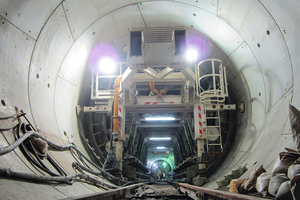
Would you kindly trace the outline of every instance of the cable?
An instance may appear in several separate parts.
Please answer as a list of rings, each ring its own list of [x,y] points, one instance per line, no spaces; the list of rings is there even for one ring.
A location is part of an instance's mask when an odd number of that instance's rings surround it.
[[[32,181],[45,182],[61,182],[69,184],[72,184],[73,182],[73,178],[78,177],[80,177],[81,174],[79,173],[73,174],[66,176],[62,176],[54,177],[38,175],[20,172],[14,171],[8,168],[0,168],[0,175],[3,176],[10,178],[16,178],[28,180]]]
[[[25,115],[25,113],[15,113],[15,114],[8,116],[0,116],[0,120],[8,119],[13,118],[20,117]]]
[[[105,176],[109,178],[109,180],[113,181],[114,183],[118,182],[122,184],[123,183],[127,183],[127,181],[122,180],[108,173],[94,163],[80,151],[80,150],[73,146],[69,146],[71,148],[72,148],[78,152],[76,153],[78,153],[86,160],[101,172],[95,172],[102,175],[103,176]],[[93,170],[89,169],[89,170],[94,172]],[[49,147],[51,146],[49,143]],[[82,166],[82,167],[86,168],[83,166]],[[65,145],[67,146],[69,145]],[[88,169],[87,167],[86,169]]]
[[[78,163],[82,162],[80,163],[82,163],[88,168],[90,168],[86,163],[82,157],[81,155],[80,155],[76,152],[74,153],[72,148],[70,148],[70,152],[73,157],[76,161]],[[80,162],[79,161],[80,159]]]
[[[76,156],[78,157],[78,155],[76,155],[75,157],[74,151],[73,153],[72,149],[70,149],[70,152],[73,157],[76,161],[78,163],[79,163],[78,159],[77,160]]]
[[[79,164],[80,163],[73,162],[72,165],[72,167],[80,172],[83,176],[85,180],[88,180],[94,183],[101,183],[99,184],[104,185],[110,188],[115,189],[120,188],[117,186],[109,184],[97,179],[90,177],[84,173],[81,167],[84,167]]]
[[[95,178],[89,176],[85,174],[80,174],[79,177],[80,178],[85,180],[89,182],[86,183],[92,184],[91,183],[96,185],[97,186],[98,186],[106,190],[109,190],[109,188],[113,189],[117,189],[120,187],[112,185],[111,185],[105,182]]]
[[[91,169],[89,169],[83,166],[78,163],[76,163],[76,166],[80,167],[83,170],[90,173],[99,176],[97,175],[101,175],[105,177],[114,183],[119,185],[127,183],[128,182],[117,178],[101,169],[102,170],[101,172],[97,172]]]
[[[33,131],[26,131],[26,129],[24,134],[20,137],[12,144],[3,148],[0,148],[0,156],[10,152],[21,144],[28,138],[32,136],[34,136],[40,138],[46,142],[48,143],[49,147],[50,150],[59,151],[64,151],[68,150],[73,149],[76,151],[79,156],[81,156],[92,165],[101,172],[96,172],[83,166],[81,166],[91,173],[104,176],[113,182],[117,184],[130,184],[130,182],[122,180],[108,173],[101,168],[93,162],[78,149],[78,148],[71,144],[66,145],[62,146],[56,144],[50,141],[41,135]],[[19,133],[22,127],[25,129],[25,123],[21,123],[18,129]],[[48,161],[52,164],[56,164],[52,159]],[[57,164],[58,168],[57,170],[62,176],[62,174],[59,167]],[[42,170],[46,170],[48,174],[48,170],[43,167],[41,167]],[[57,176],[57,174],[56,174],[52,174],[50,175]],[[39,166],[37,162],[33,162]],[[53,161],[53,163],[50,162]],[[63,174],[65,174],[64,171]]]
[[[27,114],[23,112],[25,111],[21,110],[20,110],[23,115],[23,116],[28,123],[34,131],[37,131],[33,125],[28,119],[25,115]]]
[[[59,173],[59,174],[63,176],[67,176],[67,175],[59,165],[53,160],[51,156],[47,155],[47,159],[51,164]]]
[[[0,131],[7,131],[12,129],[18,125],[19,124],[17,124],[7,127],[0,127]]]
[[[112,180],[117,181],[122,183],[126,183],[127,182],[120,179],[119,179],[108,173],[102,169],[81,152],[78,148],[73,145],[69,144],[68,145],[60,146],[48,140],[41,135],[33,131],[28,131],[18,139],[12,144],[3,148],[0,148],[0,155],[4,155],[4,154],[8,153],[17,147],[21,144],[28,138],[31,136],[34,136],[40,138],[48,143],[50,149],[57,151],[65,151],[70,149],[71,148],[75,150],[80,155],[92,165],[100,171],[101,171],[102,174],[110,178],[110,180]],[[19,129],[21,128],[24,123],[22,123]]]
[[[52,176],[66,175],[67,175],[52,159],[49,154],[40,154],[37,152],[36,151],[33,144],[32,144],[31,140],[27,140],[20,144],[19,147],[21,151],[23,154],[32,165],[34,167],[37,169],[38,168],[42,170]],[[41,161],[40,156],[45,157],[52,166],[56,169],[59,174],[53,172],[45,166],[43,162]],[[20,138],[20,133],[22,128],[23,128],[25,133],[26,129],[26,127],[25,123],[22,123],[18,128],[16,134],[15,132],[15,137],[16,139]]]
[[[33,135],[33,136],[40,135],[34,132],[29,132],[25,134],[18,139],[12,144],[10,144],[10,145],[3,148],[0,148],[0,155],[4,155],[4,154],[8,153],[17,147],[28,138]]]
[[[40,170],[42,170],[52,176],[59,176],[58,174],[54,173],[47,168],[42,162],[40,159],[37,159],[37,162],[32,155],[26,152],[25,147],[22,142],[22,144],[19,147],[21,151],[26,158],[31,164],[33,166],[37,169],[41,169],[39,170],[38,171],[44,175]]]
[[[92,150],[93,146],[92,148],[91,146],[87,140],[86,138],[85,140],[85,138],[81,132],[79,131],[80,136],[84,139],[82,140],[86,142],[85,143],[94,155],[98,160],[101,165],[103,166],[103,163],[101,162],[101,158],[97,155],[93,149]]]
[[[96,172],[91,169],[89,169],[79,164],[79,163],[74,162],[73,161],[72,166],[76,166],[76,167],[81,169],[92,174],[97,175],[97,176],[102,175],[100,172]],[[136,183],[140,183],[142,181],[125,181],[118,179],[118,180],[123,182],[124,183],[120,186],[122,187]],[[111,176],[114,178],[117,178],[113,176],[109,174]]]

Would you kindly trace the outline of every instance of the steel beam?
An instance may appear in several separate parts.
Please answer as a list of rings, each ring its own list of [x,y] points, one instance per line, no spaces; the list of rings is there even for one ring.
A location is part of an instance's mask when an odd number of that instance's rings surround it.
[[[122,83],[124,87],[124,88],[128,89],[129,87],[129,81],[131,81],[132,77],[136,74],[136,70],[134,69],[127,68],[125,72],[123,73],[122,78]]]
[[[190,85],[194,85],[195,83],[195,79],[196,75],[195,74],[191,69],[192,68],[183,68],[182,67],[181,72],[190,82]]]
[[[126,112],[129,113],[182,113],[191,112],[193,111],[193,107],[188,106],[186,107],[172,107],[154,106],[145,106],[145,105],[142,107],[137,107],[139,106],[131,107],[126,107]]]
[[[182,73],[178,72],[174,72],[170,74],[162,79],[155,79],[157,80],[159,80],[161,82],[166,82],[175,81],[179,82],[183,80],[187,80],[187,79]],[[153,77],[145,73],[138,73],[140,74],[136,74],[132,77],[131,81],[140,82],[146,82],[153,81],[155,80]]]
[[[158,73],[154,70],[151,68],[144,69],[143,71],[155,79],[163,79],[175,70],[169,67],[167,67],[165,68],[161,71]]]
[[[94,106],[90,107],[84,106],[83,111],[86,113],[90,112],[105,113],[111,113],[111,105],[107,105],[103,106]]]
[[[223,104],[217,104],[219,105],[215,104],[204,104],[205,108],[205,110],[210,110],[210,111],[214,110],[218,110],[217,106],[218,106],[220,111],[225,110],[234,110],[236,109],[236,105],[234,104],[225,104],[227,105]]]

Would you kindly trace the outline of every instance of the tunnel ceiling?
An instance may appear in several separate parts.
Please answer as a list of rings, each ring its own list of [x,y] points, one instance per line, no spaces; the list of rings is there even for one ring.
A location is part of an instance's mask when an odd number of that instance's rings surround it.
[[[88,94],[87,90],[81,88],[89,88],[85,75],[88,69],[88,57],[93,47],[99,43],[111,44],[117,49],[122,59],[124,59],[128,36],[128,27],[187,26],[191,32],[191,36],[201,38],[205,48],[201,55],[203,59],[214,57],[222,60],[227,68],[229,86],[232,92],[232,96],[237,103],[243,101],[247,104],[245,114],[238,116],[238,138],[240,142],[236,147],[236,160],[227,165],[232,167],[245,160],[243,152],[254,154],[248,159],[254,162],[258,153],[254,149],[269,139],[265,136],[280,129],[281,133],[288,130],[287,109],[282,111],[282,106],[286,106],[288,102],[298,98],[299,94],[293,91],[300,91],[295,83],[293,74],[299,74],[298,69],[292,67],[299,65],[299,49],[298,38],[299,28],[293,24],[298,24],[300,3],[296,1],[277,1],[258,0],[238,1],[234,0],[188,1],[136,1],[132,0],[114,1],[77,1],[73,0],[59,1],[17,1],[1,0],[0,4],[1,36],[1,60],[10,60],[6,64],[15,67],[16,72],[6,74],[1,71],[1,85],[8,89],[10,84],[17,85],[21,82],[20,90],[25,100],[21,99],[19,95],[8,90],[3,91],[2,96],[8,97],[7,101],[12,105],[18,105],[25,109],[38,128],[46,134],[52,134],[54,138],[62,138],[65,143],[71,139],[80,142],[76,120],[75,106],[80,102],[82,97]],[[266,146],[264,152],[270,152],[274,147]],[[260,161],[267,160],[266,156],[260,156]],[[271,125],[266,130],[265,125]]]
[[[104,2],[92,3],[80,2],[74,3],[67,1],[57,8],[56,15],[62,23],[67,21],[70,31],[64,31],[66,38],[71,34],[75,42],[67,52],[58,74],[59,78],[68,80],[77,86],[82,78],[80,71],[84,69],[90,51],[96,44],[103,43],[113,45],[118,51],[120,56],[125,53],[128,37],[128,28],[139,27],[174,26],[182,25],[188,27],[191,32],[190,37],[201,38],[203,46],[200,60],[213,57],[217,57],[222,60],[227,68],[230,87],[234,94],[231,98],[240,99],[235,101],[247,101],[248,98],[254,100],[246,106],[248,112],[242,116],[241,122],[252,118],[257,129],[262,129],[262,120],[256,120],[262,118],[267,111],[292,88],[292,72],[290,54],[285,41],[283,29],[265,7],[264,3],[257,1],[250,1],[240,4],[233,1],[210,1],[189,3],[189,1],[152,1],[132,3],[113,4]],[[61,19],[65,12],[67,19]],[[270,83],[275,79],[275,84]],[[56,92],[60,92],[58,86]],[[88,15],[85,10],[89,10]],[[73,68],[78,69],[73,72]],[[274,46],[276,40],[276,49]]]
[[[228,69],[233,73],[228,73],[231,80],[234,76],[239,82],[246,78],[246,84],[250,85],[254,80],[259,82],[259,91],[251,91],[251,97],[255,97],[260,93],[260,102],[266,111],[287,91],[292,87],[292,71],[289,50],[285,42],[286,29],[280,27],[276,16],[271,15],[265,7],[269,3],[262,1],[247,1],[247,3],[239,3],[228,1],[184,1],[147,1],[143,2],[125,1],[111,3],[107,1],[88,1],[84,2],[78,1],[58,1],[49,3],[41,2],[33,6],[36,1],[30,1],[23,5],[1,1],[1,15],[5,17],[31,37],[33,40],[37,40],[31,61],[30,76],[34,77],[40,72],[40,66],[61,66],[59,71],[52,71],[50,67],[48,71],[42,73],[48,74],[49,78],[54,77],[50,86],[58,85],[57,77],[76,85],[80,83],[81,73],[85,67],[89,52],[96,43],[111,43],[120,53],[124,53],[122,49],[127,45],[128,33],[128,27],[150,27],[183,25],[195,31],[195,35],[205,38],[208,43],[213,43],[202,54],[204,58],[218,55],[223,61],[234,64]],[[40,7],[38,18],[31,14],[33,7]],[[270,79],[279,79],[278,85],[272,87]],[[48,59],[40,59],[42,53],[49,54]],[[241,69],[245,77],[239,77],[236,73]],[[30,96],[34,96],[35,91],[43,88],[32,89]],[[23,23],[29,18],[32,23]],[[278,55],[278,59],[274,60],[273,55]],[[272,90],[283,90],[278,93]],[[232,79],[233,85],[238,86]],[[266,93],[273,94],[266,97]],[[52,45],[61,43],[65,45]],[[223,51],[223,56],[218,47]],[[263,50],[269,53],[263,54]],[[272,60],[267,58],[272,56]],[[285,68],[280,66],[290,66]]]

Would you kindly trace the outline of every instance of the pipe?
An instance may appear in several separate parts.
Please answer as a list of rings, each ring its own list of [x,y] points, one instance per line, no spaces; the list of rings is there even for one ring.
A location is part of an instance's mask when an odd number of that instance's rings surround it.
[[[166,86],[163,90],[159,90],[155,89],[154,82],[152,81],[149,82],[150,86],[150,90],[151,90],[153,94],[162,94],[167,93],[168,90]]]
[[[114,128],[113,126],[113,133],[118,133],[118,125],[119,121],[118,116],[119,100],[119,92],[120,82],[122,81],[122,77],[120,77],[116,79],[114,87],[115,88],[114,97],[114,109],[113,124]]]

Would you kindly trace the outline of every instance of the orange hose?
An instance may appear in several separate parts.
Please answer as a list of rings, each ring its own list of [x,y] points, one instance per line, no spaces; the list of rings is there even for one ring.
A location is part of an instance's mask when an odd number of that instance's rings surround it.
[[[158,93],[162,94],[167,92],[168,90],[168,89],[166,86],[164,90],[159,90],[155,89],[154,82],[152,81],[149,82],[150,86],[150,90],[151,90],[153,94],[158,94]]]
[[[120,77],[116,79],[114,87],[115,88],[114,97],[114,108],[113,125],[113,131],[114,133],[118,132],[118,125],[119,121],[118,116],[119,100],[119,92],[120,82],[122,81],[122,77]]]
[[[167,93],[168,89],[166,86],[164,89],[159,91],[159,93],[163,94],[166,93]]]
[[[151,90],[153,94],[158,94],[159,92],[159,91],[155,89],[154,84],[154,82],[152,81],[149,82],[150,86],[150,90]]]

